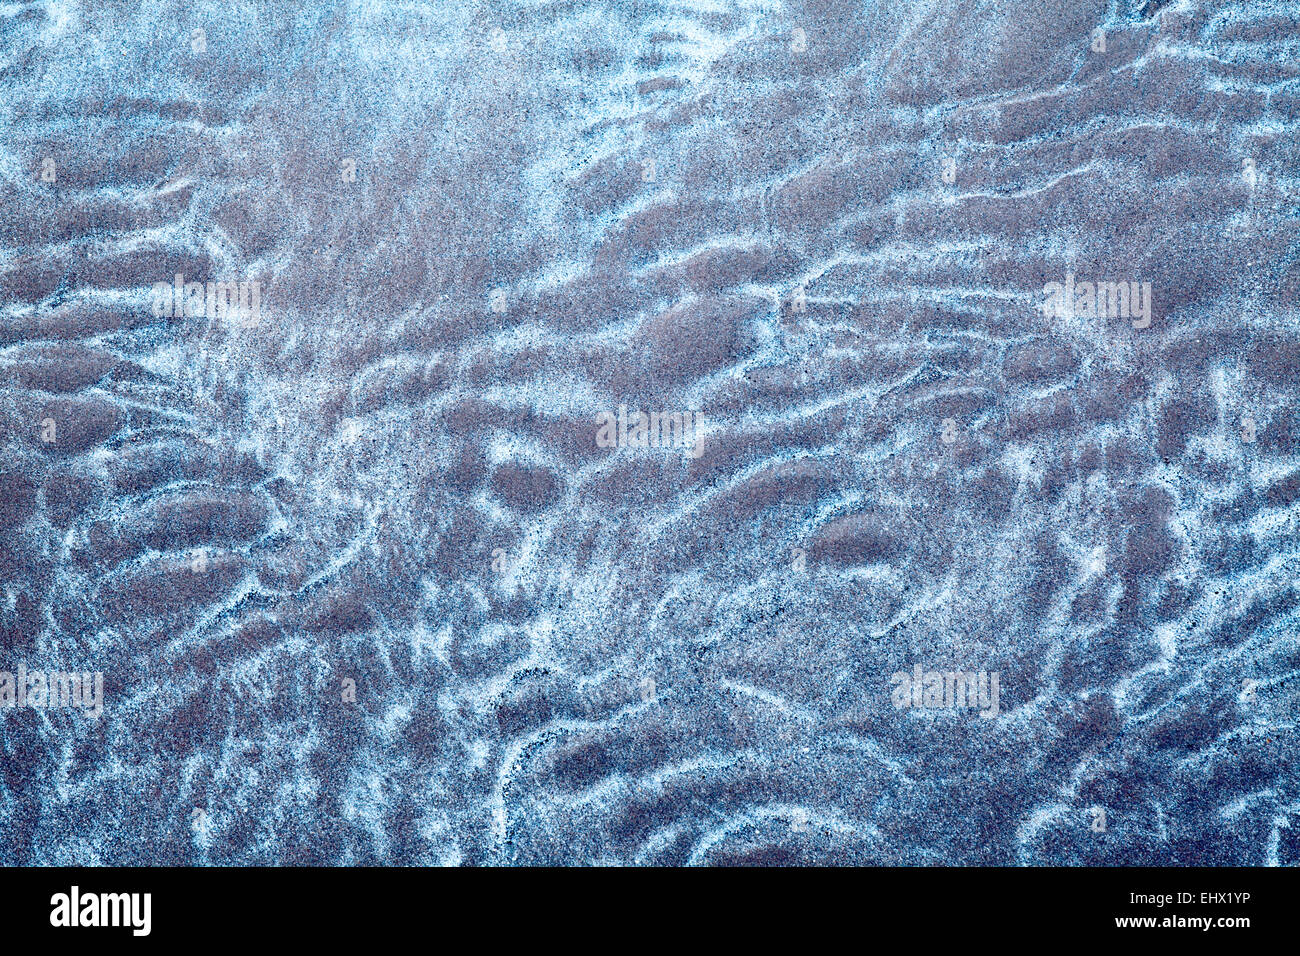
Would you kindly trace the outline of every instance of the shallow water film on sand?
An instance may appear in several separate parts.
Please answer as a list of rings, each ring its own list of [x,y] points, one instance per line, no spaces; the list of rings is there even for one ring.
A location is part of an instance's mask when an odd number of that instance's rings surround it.
[[[886,864],[1294,864],[1299,861],[1300,321],[1300,3],[1278,0],[710,0],[238,2],[0,2],[0,864]]]

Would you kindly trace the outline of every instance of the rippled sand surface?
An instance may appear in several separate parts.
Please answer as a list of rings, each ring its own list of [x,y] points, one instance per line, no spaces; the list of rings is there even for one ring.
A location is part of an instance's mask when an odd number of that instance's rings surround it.
[[[1300,858],[1297,769],[1300,373],[1300,3],[1147,0],[880,2],[130,2],[0,3],[0,668],[104,673],[103,716],[47,707],[0,708],[0,862],[8,864],[1295,864]],[[258,321],[158,312],[154,285],[184,280],[260,282]],[[699,414],[695,446],[645,447],[598,441],[598,418],[621,407]],[[997,675],[997,707],[919,706],[895,681],[915,670]],[[1071,281],[1150,283],[1148,316],[1048,308],[1045,286]]]

